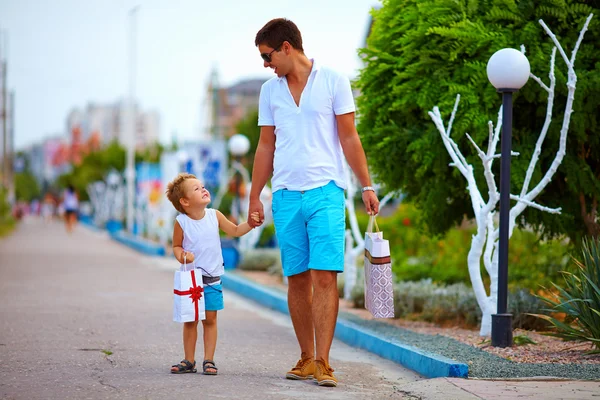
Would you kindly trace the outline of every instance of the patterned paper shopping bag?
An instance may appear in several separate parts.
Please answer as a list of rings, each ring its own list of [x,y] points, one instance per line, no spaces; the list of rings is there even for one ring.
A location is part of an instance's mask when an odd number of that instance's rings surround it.
[[[383,239],[383,232],[380,232],[374,217],[371,215],[365,237],[365,256],[364,260],[365,292],[365,306],[375,318],[394,318],[393,283],[389,241]],[[376,232],[373,232],[373,224],[376,228]]]
[[[196,271],[192,269],[188,271],[184,270],[175,272],[174,283],[174,297],[173,318],[175,322],[187,322],[205,320],[205,302],[203,294],[203,284],[201,275],[196,276]]]

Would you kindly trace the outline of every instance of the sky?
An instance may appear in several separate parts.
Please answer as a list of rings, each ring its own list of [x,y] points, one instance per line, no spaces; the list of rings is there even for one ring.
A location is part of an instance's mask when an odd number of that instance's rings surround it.
[[[180,140],[193,140],[204,126],[206,89],[211,70],[216,67],[221,85],[231,85],[242,79],[274,76],[270,69],[265,69],[254,43],[256,32],[271,18],[284,17],[293,20],[302,32],[305,55],[354,78],[361,66],[356,50],[363,45],[371,8],[378,4],[378,0],[302,0],[292,1],[231,0],[0,0],[0,28],[8,47],[2,50],[8,66],[8,89],[15,91],[15,146],[18,151],[51,136],[65,135],[67,114],[74,108],[85,109],[89,103],[114,104],[129,95],[129,35],[131,24],[130,10],[139,5],[135,14],[137,38],[135,96],[143,110],[157,110],[160,115],[160,140],[164,143],[170,142],[173,134]]]

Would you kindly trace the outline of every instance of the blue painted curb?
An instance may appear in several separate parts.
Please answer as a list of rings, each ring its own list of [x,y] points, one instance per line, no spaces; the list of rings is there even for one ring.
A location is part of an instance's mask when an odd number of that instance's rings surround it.
[[[428,378],[443,377],[453,377],[468,378],[468,366],[445,357],[425,351],[398,341],[384,338],[372,331],[339,317],[336,327],[335,337],[352,346],[361,348],[402,365]],[[224,287],[267,307],[289,315],[286,296],[271,289],[263,287],[238,275],[229,273],[222,276],[222,282]]]
[[[121,231],[111,232],[110,234],[111,238],[136,250],[143,253],[154,256],[165,256],[165,250],[163,246],[159,244],[130,234],[124,231],[120,230]]]
[[[82,225],[94,231],[99,232],[97,231],[102,231],[102,229],[98,227],[94,224],[92,219],[87,219],[81,218],[79,221]]]

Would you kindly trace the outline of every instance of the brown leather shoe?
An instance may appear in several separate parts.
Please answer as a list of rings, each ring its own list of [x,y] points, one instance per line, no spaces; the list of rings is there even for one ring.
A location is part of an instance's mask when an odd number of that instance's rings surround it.
[[[301,359],[297,362],[296,366],[286,373],[286,378],[294,380],[304,380],[313,377],[315,372],[315,364],[312,357],[307,356],[305,352],[301,354]]]
[[[318,359],[313,363],[317,366],[314,374],[314,378],[316,379],[319,386],[333,387],[337,387],[337,380],[333,374],[334,370],[329,366],[329,364],[322,359]]]

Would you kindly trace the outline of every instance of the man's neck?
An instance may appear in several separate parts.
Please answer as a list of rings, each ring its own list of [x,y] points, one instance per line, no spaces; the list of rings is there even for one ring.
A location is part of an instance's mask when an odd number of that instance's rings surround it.
[[[286,76],[288,83],[296,84],[297,83],[304,83],[307,81],[310,74],[313,66],[313,62],[307,58],[305,54],[298,54],[296,61],[295,61],[292,69]]]

